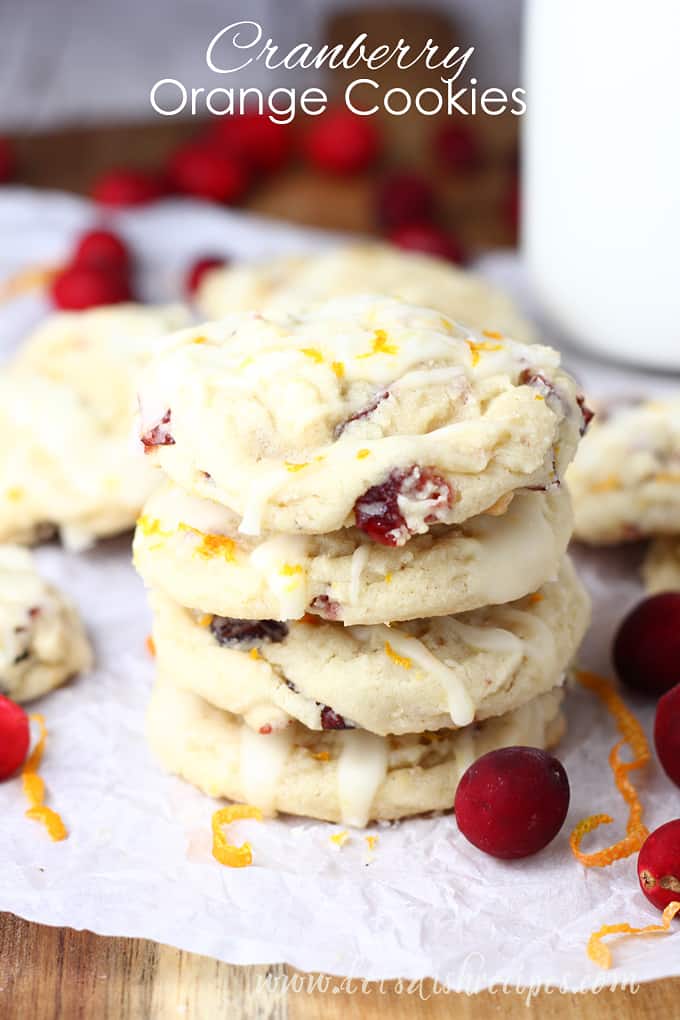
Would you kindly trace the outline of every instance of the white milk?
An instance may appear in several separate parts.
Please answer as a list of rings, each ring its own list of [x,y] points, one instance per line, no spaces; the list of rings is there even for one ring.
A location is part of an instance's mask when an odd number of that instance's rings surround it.
[[[525,79],[528,109],[524,117],[523,245],[535,291],[552,320],[575,340],[595,352],[636,363],[680,370],[680,15],[680,0],[527,0]]]

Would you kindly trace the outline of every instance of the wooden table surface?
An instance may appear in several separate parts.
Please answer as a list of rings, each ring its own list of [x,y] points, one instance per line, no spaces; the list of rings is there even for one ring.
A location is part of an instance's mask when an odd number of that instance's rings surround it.
[[[484,1020],[496,1016],[509,1020],[534,1014],[548,1020],[579,1016],[592,1020],[643,1020],[678,1015],[680,979],[648,984],[634,993],[604,991],[596,995],[538,994],[527,1009],[526,993],[443,994],[427,982],[409,994],[393,982],[347,990],[338,978],[330,978],[326,990],[308,986],[309,977],[284,966],[235,967],[143,940],[98,937],[91,933],[44,927],[0,913],[0,1020],[153,1020],[180,1017],[186,1020],[257,1018],[261,1020],[331,1020],[354,1017],[399,1019],[416,1016],[431,1020]],[[193,130],[185,125],[159,125],[71,131],[16,139],[20,183],[86,193],[95,174],[117,164],[152,165]],[[502,208],[512,177],[517,124],[497,121],[485,140],[486,163],[474,177],[451,180],[440,177],[436,180],[443,220],[456,230],[471,250],[513,243],[513,233]],[[375,233],[373,207],[376,179],[365,175],[342,185],[296,166],[254,191],[245,207],[268,215],[326,227]]]

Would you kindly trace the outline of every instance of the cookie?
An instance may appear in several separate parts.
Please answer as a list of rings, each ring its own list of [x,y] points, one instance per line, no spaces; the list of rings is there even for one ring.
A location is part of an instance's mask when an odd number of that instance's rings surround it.
[[[0,430],[9,439],[0,450],[0,541],[34,543],[58,530],[65,544],[79,549],[97,538],[130,529],[157,477],[134,441],[134,418],[136,406],[135,373],[149,360],[154,342],[187,318],[178,308],[148,309],[138,306],[122,306],[53,316],[27,342],[13,363],[0,376]]]
[[[311,617],[299,622],[259,621],[232,619],[188,611],[158,592],[150,593],[154,617],[153,634],[159,670],[179,688],[191,690],[221,708],[243,717],[253,729],[281,729],[291,716],[312,730],[358,727],[381,735],[466,726],[473,721],[502,714],[561,683],[566,670],[578,648],[589,621],[589,600],[567,559],[555,581],[546,584],[536,593],[511,604],[474,610],[467,613],[404,622],[396,626],[383,625],[346,627]]]
[[[147,734],[153,751],[164,767],[211,795],[254,804],[267,814],[282,812],[362,827],[372,820],[391,820],[435,810],[451,810],[458,782],[466,768],[479,756],[498,747],[517,745],[553,747],[561,737],[566,725],[560,709],[563,694],[558,689],[542,695],[507,715],[456,731],[449,730],[384,738],[357,729],[318,734],[294,722],[284,730],[263,735],[246,726],[239,717],[217,709],[193,693],[177,689],[162,676],[158,676],[147,715]]]
[[[594,544],[612,544],[650,536],[680,534],[680,398],[614,406],[601,418],[599,414],[580,446],[576,457],[567,474],[567,480],[574,502],[576,538]]]
[[[572,518],[569,496],[563,488],[549,493],[518,493],[501,514],[479,516],[457,526],[435,528],[398,548],[377,544],[358,528],[347,528],[325,535],[269,536],[254,538],[238,534],[239,517],[219,504],[188,496],[170,482],[160,485],[150,497],[139,520],[133,546],[135,565],[149,588],[158,588],[181,605],[219,615],[238,618],[294,620],[308,612],[348,624],[369,624],[462,612],[485,605],[509,602],[536,590],[546,580],[556,576],[570,537]]]
[[[298,318],[266,319],[258,315],[240,315],[175,334],[145,372],[140,383],[142,441],[148,453],[178,485],[192,493],[226,505],[242,518],[239,530],[246,535],[272,532],[326,534],[352,523],[381,544],[401,546],[413,535],[426,533],[432,525],[459,523],[491,509],[518,489],[555,487],[573,454],[585,422],[582,400],[570,378],[559,368],[559,355],[548,347],[522,345],[497,335],[475,336],[433,311],[385,298],[356,296],[333,300]]]
[[[644,560],[642,570],[645,587],[649,593],[656,593],[666,591],[680,590],[680,538],[658,538],[651,543]]]
[[[388,295],[409,303],[432,308],[474,329],[499,331],[523,342],[532,342],[536,339],[534,327],[523,317],[510,298],[477,275],[426,255],[401,252],[395,248],[376,244],[361,244],[310,255],[290,256],[257,263],[239,264],[213,270],[204,276],[196,298],[199,310],[206,319],[217,319],[234,312],[256,311],[275,316],[330,299],[368,291]]]
[[[22,702],[34,699],[62,684],[76,673],[89,669],[92,664],[92,652],[77,611],[63,595],[40,577],[28,551],[18,546],[2,545],[0,551],[0,692],[15,701]]]

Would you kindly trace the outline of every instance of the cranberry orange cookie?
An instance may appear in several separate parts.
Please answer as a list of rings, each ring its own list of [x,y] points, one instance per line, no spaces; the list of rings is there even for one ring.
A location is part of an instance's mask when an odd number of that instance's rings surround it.
[[[496,330],[525,342],[531,342],[535,339],[533,327],[524,319],[510,299],[480,277],[440,260],[424,255],[401,252],[395,248],[376,244],[362,244],[311,255],[286,257],[255,264],[242,264],[216,269],[205,275],[197,296],[199,310],[207,319],[216,319],[234,312],[256,311],[276,317],[295,308],[367,291],[384,294],[415,305],[430,307],[472,328]]]
[[[612,408],[603,421],[598,418],[580,446],[575,460],[569,469],[567,479],[574,503],[576,538],[595,544],[611,544],[650,536],[680,534],[680,397]]]
[[[19,702],[33,699],[60,685],[76,673],[90,668],[92,661],[91,649],[76,610],[58,591],[39,576],[28,551],[16,546],[3,545],[0,550],[0,692]]]
[[[515,711],[459,731],[450,730],[385,738],[358,729],[323,733],[311,731],[294,722],[283,731],[261,734],[254,731],[237,716],[216,708],[192,693],[175,688],[161,673],[157,679],[148,712],[147,733],[153,751],[168,770],[178,774],[208,794],[253,804],[269,815],[278,811],[364,827],[370,820],[395,819],[452,807],[456,789],[463,772],[477,757],[495,748],[512,745],[553,746],[561,737],[566,725],[561,710],[562,691],[556,690],[541,695]]]
[[[355,526],[324,535],[268,535],[256,538],[238,533],[239,518],[220,504],[188,496],[168,481],[152,493],[139,520],[133,547],[136,567],[149,587],[157,588],[182,605],[221,616],[260,619],[296,620],[307,612],[348,624],[369,624],[454,613],[517,599],[534,591],[546,580],[556,576],[571,534],[572,518],[569,496],[563,488],[550,493],[519,493],[501,513],[482,515],[456,526],[434,528],[397,548],[376,543]]]
[[[645,558],[642,569],[645,586],[650,593],[654,593],[666,591],[680,590],[680,537],[672,538],[658,538],[652,542]]]
[[[521,601],[477,610],[455,616],[444,616],[391,625],[345,627],[311,618],[298,622],[233,619],[196,613],[185,609],[156,592],[151,594],[158,668],[175,686],[192,691],[219,707],[244,717],[249,726],[266,730],[284,727],[290,715],[312,730],[358,727],[381,735],[466,726],[473,721],[505,713],[560,684],[589,623],[589,600],[567,559],[557,578]]]
[[[131,305],[53,316],[31,336],[8,369],[0,377],[0,428],[4,436],[12,438],[0,449],[0,539],[32,543],[58,529],[66,545],[87,546],[94,538],[130,529],[155,479],[133,439],[136,398],[135,374],[150,358],[154,342],[187,319],[179,308],[151,309]]]
[[[380,544],[399,546],[437,524],[454,524],[491,510],[518,490],[553,488],[570,461],[585,423],[582,399],[551,348],[519,344],[496,334],[476,336],[434,311],[379,297],[356,296],[331,301],[297,318],[243,314],[174,335],[144,373],[141,381],[142,441],[148,453],[178,485],[192,493],[226,505],[241,517],[240,532],[257,535],[264,531],[322,534],[353,524]]]

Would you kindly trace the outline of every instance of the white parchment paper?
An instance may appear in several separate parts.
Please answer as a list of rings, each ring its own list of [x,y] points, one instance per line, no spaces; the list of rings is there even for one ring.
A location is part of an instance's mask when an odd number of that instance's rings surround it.
[[[43,570],[76,599],[95,643],[98,669],[36,705],[47,717],[50,734],[43,772],[51,805],[60,811],[71,833],[67,842],[52,844],[38,825],[25,819],[20,780],[0,784],[0,908],[41,923],[91,929],[100,934],[146,937],[237,964],[288,962],[298,967],[369,979],[434,976],[455,989],[478,990],[496,983],[550,985],[576,990],[680,974],[680,933],[616,942],[614,970],[605,974],[588,961],[584,950],[590,932],[604,923],[625,920],[640,926],[660,919],[637,888],[634,857],[602,870],[585,870],[572,857],[566,841],[571,827],[583,816],[606,811],[616,815],[616,824],[599,832],[599,846],[622,835],[627,811],[615,792],[605,759],[616,736],[610,719],[590,694],[575,689],[568,700],[569,732],[559,752],[570,777],[573,798],[565,829],[550,847],[538,857],[509,865],[481,855],[459,835],[452,815],[369,829],[380,838],[372,854],[358,831],[340,851],[328,841],[336,826],[288,819],[239,825],[254,847],[254,866],[237,871],[222,867],[210,857],[210,821],[215,803],[156,767],[143,739],[143,717],[154,667],[143,645],[150,624],[143,588],[130,564],[129,539],[118,539],[79,556],[49,545],[37,553]],[[329,243],[319,235],[190,202],[171,202],[114,219],[139,254],[146,297],[176,298],[183,269],[193,257],[215,251],[248,257]],[[19,265],[63,257],[73,235],[96,219],[90,204],[60,195],[5,189],[0,192],[0,278]],[[635,549],[577,556],[595,600],[595,626],[583,650],[583,663],[607,672],[612,631],[627,607],[640,596]],[[567,359],[591,392],[645,392],[671,385],[672,381],[609,369],[567,352]],[[650,829],[680,814],[680,795],[654,763],[637,779]],[[0,336],[6,353],[47,307],[34,296],[0,309]],[[485,258],[482,268],[522,295],[522,273],[513,256]],[[653,712],[648,706],[633,702],[650,733]]]

